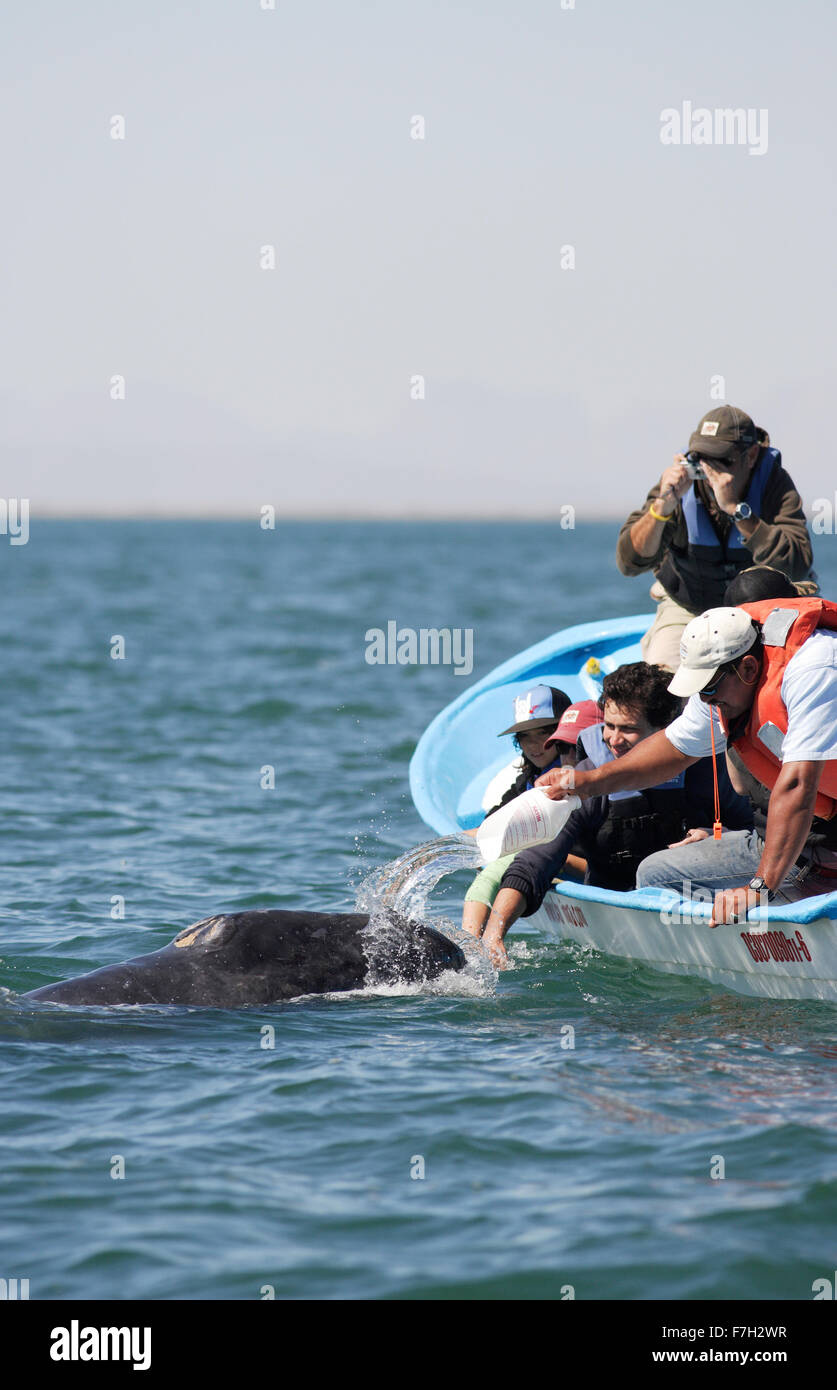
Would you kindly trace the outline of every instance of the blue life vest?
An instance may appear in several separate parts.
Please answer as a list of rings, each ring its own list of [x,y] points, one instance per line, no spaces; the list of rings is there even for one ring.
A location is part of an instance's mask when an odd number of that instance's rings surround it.
[[[670,596],[695,615],[722,604],[725,589],[738,572],[754,564],[748,544],[731,518],[713,519],[693,482],[680,501],[689,539],[685,548],[670,545],[657,571],[657,578]],[[761,517],[765,488],[775,469],[781,466],[781,453],[774,447],[762,447],[758,461],[752,472],[745,499],[756,517]]]
[[[686,522],[690,544],[720,549],[719,539],[707,510],[697,492],[694,482],[681,500],[683,515]],[[779,451],[772,448],[764,448],[759,462],[752,472],[745,499],[755,514],[760,517],[765,484],[775,465],[781,458]],[[737,527],[733,525],[726,546],[726,550],[745,549],[745,541]]]

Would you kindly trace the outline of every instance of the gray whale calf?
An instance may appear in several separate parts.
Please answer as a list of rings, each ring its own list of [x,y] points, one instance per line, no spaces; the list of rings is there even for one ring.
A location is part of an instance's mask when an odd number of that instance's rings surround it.
[[[44,986],[22,996],[26,999],[76,1005],[160,1004],[229,1008],[269,1004],[306,994],[353,990],[367,985],[415,982],[435,978],[447,970],[462,970],[466,960],[460,949],[440,933],[389,911],[370,925],[369,915],[266,910],[240,912],[208,918],[182,931],[163,949],[62,982]]]

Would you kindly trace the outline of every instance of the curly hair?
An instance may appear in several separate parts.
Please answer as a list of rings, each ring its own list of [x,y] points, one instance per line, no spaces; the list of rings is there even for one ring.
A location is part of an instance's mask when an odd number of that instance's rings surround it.
[[[602,713],[607,700],[620,707],[639,711],[653,727],[659,728],[666,727],[682,710],[682,700],[670,692],[667,687],[672,677],[670,672],[659,666],[640,661],[623,665],[604,677],[601,694],[598,703]]]

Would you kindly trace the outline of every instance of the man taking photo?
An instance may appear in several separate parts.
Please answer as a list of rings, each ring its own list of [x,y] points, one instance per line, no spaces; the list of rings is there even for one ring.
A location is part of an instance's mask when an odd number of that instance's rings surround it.
[[[738,572],[755,564],[771,566],[795,582],[807,581],[808,593],[818,591],[812,571],[812,546],[799,494],[765,431],[756,427],[749,415],[735,407],[723,405],[705,415],[689,439],[688,454],[677,454],[672,465],[649,492],[643,507],[630,514],[620,531],[616,559],[621,572],[630,576],[653,570],[656,577],[650,593],[659,603],[654,622],[640,645],[644,661],[676,670],[681,633],[692,617],[722,603],[725,588]]]

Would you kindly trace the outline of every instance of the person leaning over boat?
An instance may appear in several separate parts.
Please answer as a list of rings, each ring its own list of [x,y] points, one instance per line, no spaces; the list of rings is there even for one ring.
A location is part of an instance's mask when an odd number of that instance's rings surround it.
[[[570,697],[563,690],[539,684],[514,700],[514,723],[497,736],[513,735],[515,746],[521,753],[520,766],[514,779],[497,802],[486,813],[486,817],[533,787],[536,779],[545,771],[563,766],[561,751],[548,742],[557,731],[559,722],[571,705]],[[464,899],[462,928],[478,936],[486,921],[504,869],[514,856],[505,856],[485,866],[475,878]],[[476,835],[475,829],[465,833]]]
[[[692,617],[723,603],[724,589],[737,572],[756,563],[774,567],[795,582],[807,582],[811,594],[818,591],[812,571],[812,546],[800,497],[766,431],[756,427],[747,413],[726,404],[706,414],[690,437],[687,456],[680,453],[649,492],[642,507],[631,513],[619,532],[616,557],[620,572],[631,577],[653,569],[656,578],[650,593],[658,602],[654,623],[641,641],[642,658],[674,671],[679,663],[679,643],[683,629]]]
[[[688,894],[695,886],[715,893],[710,926],[744,919],[749,908],[778,896],[786,900],[837,889],[837,604],[816,597],[758,601],[734,608],[712,609],[689,622],[683,634],[681,663],[668,689],[690,699],[680,717],[616,765],[576,774],[574,792],[584,798],[632,788],[687,768],[711,750],[710,721],[718,714],[715,746],[719,753],[730,741],[761,790],[761,806],[755,808],[756,829],[654,854],[638,866],[637,886],[665,886]],[[569,772],[554,771],[538,782],[556,800],[568,795]]]
[[[560,873],[574,844],[587,861],[586,883],[618,890],[633,889],[638,864],[655,850],[673,844],[687,845],[710,835],[714,816],[714,785],[711,758],[702,758],[665,781],[650,780],[633,789],[590,798],[570,816],[564,828],[553,841],[519,852],[504,873],[482,940],[497,965],[505,961],[503,938],[517,917],[531,915],[539,908],[554,877]],[[669,674],[659,667],[640,662],[622,666],[604,677],[600,701],[603,723],[585,731],[580,740],[594,767],[614,766],[671,722],[680,712],[682,702],[668,691]],[[749,800],[734,793],[722,762],[719,769],[720,814],[724,825],[733,830],[753,827],[753,815]],[[583,769],[573,772],[579,782],[586,775]]]

